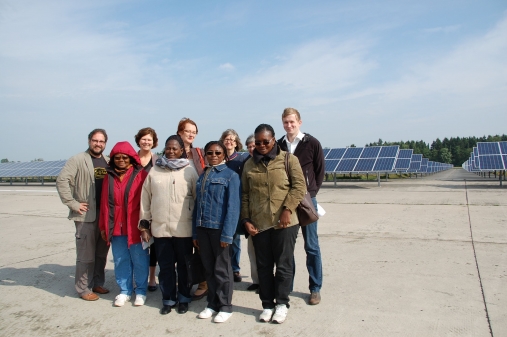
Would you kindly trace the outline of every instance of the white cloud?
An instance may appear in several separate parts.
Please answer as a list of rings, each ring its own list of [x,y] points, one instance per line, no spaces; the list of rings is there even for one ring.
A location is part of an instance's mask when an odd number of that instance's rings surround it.
[[[449,33],[458,31],[461,27],[461,25],[453,25],[449,26],[446,26],[438,27],[423,29],[423,32],[428,33]]]
[[[230,63],[224,63],[219,66],[219,69],[227,71],[234,71],[236,69],[235,66]]]
[[[366,58],[368,44],[361,41],[349,41],[338,43],[331,39],[322,39],[304,45],[283,55],[274,57],[274,65],[261,70],[256,74],[245,79],[244,85],[253,87],[274,86],[282,86],[289,89],[304,90],[308,92],[330,92],[351,87],[358,83],[368,72],[376,67],[376,63]]]

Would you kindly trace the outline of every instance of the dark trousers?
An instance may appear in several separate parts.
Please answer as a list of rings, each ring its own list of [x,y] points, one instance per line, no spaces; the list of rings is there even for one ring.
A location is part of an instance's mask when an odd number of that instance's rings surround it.
[[[232,313],[233,276],[231,264],[230,245],[225,248],[221,247],[220,242],[222,230],[197,227],[197,235],[202,263],[205,269],[206,279],[208,286],[207,307],[213,310]]]
[[[295,225],[284,229],[270,229],[262,232],[252,237],[255,250],[259,282],[259,295],[264,309],[273,309],[275,304],[285,304],[289,308],[289,296],[291,288],[293,273],[294,249],[299,226]],[[276,272],[273,271],[276,265]]]
[[[150,255],[149,266],[152,267],[156,267],[157,263],[157,260],[155,248],[155,243],[152,243],[150,246]]]
[[[95,222],[81,222],[75,221],[76,233],[75,232],[76,250],[76,261],[75,284],[76,290],[80,296],[86,295],[92,292],[92,287],[103,286],[105,282],[105,269],[109,247],[105,241],[101,237],[98,225],[98,216]]]
[[[190,288],[187,283],[187,270],[185,260],[185,256],[193,253],[193,245],[191,237],[186,238],[166,237],[158,238],[154,237],[156,253],[160,271],[158,276],[160,289],[162,293],[164,305],[169,305],[171,301],[183,303],[188,303],[191,301]],[[176,268],[177,270],[178,286],[176,286]],[[177,267],[175,268],[175,263]]]

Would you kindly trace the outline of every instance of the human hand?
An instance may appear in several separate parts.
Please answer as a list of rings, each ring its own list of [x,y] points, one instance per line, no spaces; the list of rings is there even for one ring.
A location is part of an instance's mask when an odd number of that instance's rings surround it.
[[[245,228],[249,234],[249,235],[254,236],[259,232],[257,228],[250,222],[246,221],[244,225]]]
[[[221,247],[224,248],[228,247],[230,245],[228,243],[224,242],[220,242]]]
[[[193,240],[193,244],[195,248],[199,249],[199,247],[198,240]]]
[[[279,223],[281,228],[287,228],[287,227],[290,223],[291,219],[290,218],[291,213],[290,210],[286,209],[284,209],[281,214],[279,219]]]
[[[107,242],[107,240],[106,235],[104,230],[101,230],[100,233],[103,240]]]
[[[85,211],[86,213],[88,210],[88,204],[83,202],[84,203],[80,203],[80,206],[78,212],[81,215],[83,215]]]
[[[143,241],[148,243],[151,238],[151,232],[149,230],[145,230],[141,232],[141,236]]]

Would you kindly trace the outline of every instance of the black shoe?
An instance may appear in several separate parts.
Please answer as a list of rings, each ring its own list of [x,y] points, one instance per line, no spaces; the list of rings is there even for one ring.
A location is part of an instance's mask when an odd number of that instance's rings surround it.
[[[242,280],[242,278],[240,272],[234,272],[233,275],[234,275],[233,279],[234,277],[234,282],[241,282]]]
[[[257,290],[259,288],[259,284],[251,284],[248,288],[247,286],[247,290],[250,291]]]
[[[169,314],[171,311],[171,306],[167,305],[163,305],[163,306],[160,310],[160,314],[163,315]]]
[[[177,311],[179,314],[183,314],[187,312],[188,310],[188,303],[179,303]]]
[[[153,292],[157,290],[158,289],[158,285],[153,285],[155,286],[149,286],[147,287],[148,291]]]

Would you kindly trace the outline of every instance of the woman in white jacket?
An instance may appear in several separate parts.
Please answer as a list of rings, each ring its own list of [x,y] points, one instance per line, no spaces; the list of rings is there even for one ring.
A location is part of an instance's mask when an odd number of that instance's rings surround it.
[[[185,256],[193,253],[192,233],[192,215],[196,193],[195,188],[198,177],[196,171],[190,166],[184,150],[184,144],[180,136],[174,135],[167,139],[165,146],[164,155],[158,158],[155,165],[151,170],[144,183],[141,198],[141,217],[140,225],[144,241],[148,241],[153,235],[155,243],[155,249],[160,270],[158,277],[160,287],[163,297],[163,305],[159,314],[168,314],[179,301],[177,312],[181,314],[188,312],[188,304],[191,300],[190,288],[187,283],[187,274],[185,260]],[[144,219],[152,223],[148,226],[143,225],[147,223]],[[178,281],[176,286],[176,268]]]

